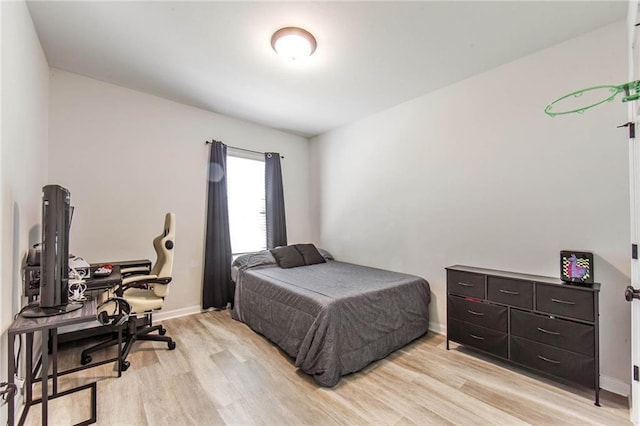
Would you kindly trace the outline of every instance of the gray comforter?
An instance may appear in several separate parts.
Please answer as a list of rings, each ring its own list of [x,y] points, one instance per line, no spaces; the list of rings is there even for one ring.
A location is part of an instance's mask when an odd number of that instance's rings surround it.
[[[312,376],[320,385],[330,387],[337,384],[341,376],[361,369],[373,361],[382,358],[424,334],[428,328],[428,305],[430,301],[429,283],[419,277],[345,263],[332,261],[321,264],[285,269],[274,266],[263,266],[237,271],[233,318],[241,321],[276,344],[295,359],[295,365]]]

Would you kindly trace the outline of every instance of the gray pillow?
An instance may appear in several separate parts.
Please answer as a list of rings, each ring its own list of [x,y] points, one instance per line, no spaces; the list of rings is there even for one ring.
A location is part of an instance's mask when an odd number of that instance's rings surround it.
[[[232,262],[231,273],[232,282],[237,282],[238,271],[260,266],[277,265],[276,260],[268,250],[258,252],[245,254],[239,256]]]
[[[322,256],[314,245],[309,243],[310,244],[295,244],[296,249],[300,252],[304,260],[306,266],[323,263],[326,263],[326,261],[323,256]]]
[[[240,256],[233,261],[232,266],[235,266],[241,269],[245,269],[258,266],[267,265],[276,265],[276,260],[273,256],[268,250],[264,250],[259,252],[251,253]]]
[[[270,250],[271,253],[280,267],[283,268],[289,268],[301,266],[305,266],[305,262],[303,257],[300,251],[294,246],[283,246]]]

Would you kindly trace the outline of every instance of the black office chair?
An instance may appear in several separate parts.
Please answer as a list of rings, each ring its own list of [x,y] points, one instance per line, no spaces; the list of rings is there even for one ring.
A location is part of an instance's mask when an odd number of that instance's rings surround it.
[[[166,214],[163,233],[154,239],[153,244],[158,257],[150,272],[144,268],[125,268],[121,269],[123,276],[122,284],[114,289],[110,298],[98,308],[98,320],[103,323],[115,325],[127,321],[127,329],[124,337],[125,343],[121,356],[121,371],[127,370],[130,364],[126,359],[134,342],[140,340],[162,341],[167,343],[169,351],[175,349],[176,345],[170,336],[165,336],[166,330],[162,325],[152,325],[152,313],[162,308],[172,277],[172,271],[175,235],[175,214],[170,212]],[[84,350],[81,354],[81,364],[85,365],[91,362],[92,358],[89,354],[119,343],[115,334],[111,339]],[[146,320],[143,326],[138,326],[137,315],[145,315]],[[123,309],[124,301],[129,305],[126,313],[127,317],[123,317]],[[157,335],[151,333],[158,330]]]

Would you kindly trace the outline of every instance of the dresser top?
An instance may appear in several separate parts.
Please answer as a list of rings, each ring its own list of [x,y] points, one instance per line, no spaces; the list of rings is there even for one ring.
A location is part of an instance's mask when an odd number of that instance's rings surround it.
[[[514,279],[530,281],[547,284],[569,287],[573,289],[591,291],[600,291],[600,283],[587,284],[564,282],[558,278],[521,273],[482,268],[463,265],[453,265],[445,268],[447,270],[473,273]]]

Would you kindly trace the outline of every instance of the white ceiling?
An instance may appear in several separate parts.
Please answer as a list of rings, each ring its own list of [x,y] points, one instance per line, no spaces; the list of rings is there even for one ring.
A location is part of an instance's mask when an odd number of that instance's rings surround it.
[[[205,109],[306,136],[319,134],[597,28],[624,18],[628,7],[626,1],[531,1],[508,1],[338,2],[249,2],[29,1],[28,6],[50,66],[66,70]],[[314,33],[318,43],[317,51],[307,62],[289,63],[277,57],[269,45],[272,33],[283,26],[300,26]]]

